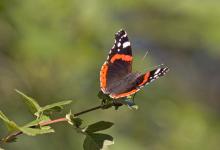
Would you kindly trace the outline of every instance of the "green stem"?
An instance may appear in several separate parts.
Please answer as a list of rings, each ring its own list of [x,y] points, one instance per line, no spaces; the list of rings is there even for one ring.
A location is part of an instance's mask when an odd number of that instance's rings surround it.
[[[44,122],[42,122],[36,125],[29,127],[31,128],[35,128],[41,126],[45,126],[53,124],[60,122],[66,122],[69,120],[65,117],[61,117],[63,118],[54,119],[56,120],[51,120]],[[14,139],[18,136],[24,133],[21,131],[16,131],[11,133],[10,133],[5,137],[0,140],[2,142],[6,143],[13,140]],[[75,117],[78,116],[79,116],[86,113],[100,109],[104,107],[104,105],[100,105],[80,112],[73,114]]]

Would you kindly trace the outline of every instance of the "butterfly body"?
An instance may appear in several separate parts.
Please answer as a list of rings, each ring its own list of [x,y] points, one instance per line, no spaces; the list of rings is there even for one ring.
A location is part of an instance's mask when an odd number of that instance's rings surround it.
[[[127,97],[133,95],[143,87],[161,76],[162,76],[168,71],[168,67],[154,69],[143,74],[138,72],[134,73],[132,71],[132,64],[133,58],[132,54],[131,45],[126,32],[123,30],[119,30],[115,35],[115,42],[109,53],[107,59],[103,65],[100,72],[100,86],[102,93],[114,99],[117,99]]]

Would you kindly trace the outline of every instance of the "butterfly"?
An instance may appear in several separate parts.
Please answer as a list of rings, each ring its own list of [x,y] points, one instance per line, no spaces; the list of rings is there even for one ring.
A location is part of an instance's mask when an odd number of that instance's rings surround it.
[[[139,91],[141,88],[153,81],[164,75],[169,71],[168,67],[160,67],[151,71],[147,71],[146,73],[132,72],[132,63],[133,59],[131,45],[130,41],[129,41],[127,33],[122,29],[115,34],[115,41],[113,46],[110,51],[106,61],[104,63],[101,68],[100,75],[100,85],[101,91],[105,94],[109,96],[113,99],[117,99],[127,97],[132,95]]]

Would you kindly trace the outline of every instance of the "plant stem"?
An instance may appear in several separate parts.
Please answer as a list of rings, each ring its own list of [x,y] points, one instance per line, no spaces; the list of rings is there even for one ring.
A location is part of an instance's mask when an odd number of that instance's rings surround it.
[[[45,122],[39,123],[39,126],[44,126],[56,123],[60,122],[64,122],[69,120],[68,119],[64,117],[63,118],[59,118],[54,120],[50,120]]]
[[[100,105],[95,107],[79,112],[74,114],[74,116],[78,116],[92,111],[99,109],[103,107],[104,106]]]
[[[65,117],[61,118],[59,118],[54,120],[50,120],[45,122],[39,123],[39,126],[44,126],[56,123],[61,122],[65,122],[69,120]],[[89,112],[99,109],[103,107],[104,106],[100,105],[95,107],[79,112],[72,115],[75,116],[75,117]],[[34,125],[33,127],[35,127]]]
[[[39,124],[29,127],[31,128],[35,128],[41,126],[45,126],[53,124],[60,122],[66,122],[69,120],[65,117],[61,117],[63,118],[54,119],[56,120],[51,120],[43,122],[40,122]],[[5,137],[1,139],[0,138],[0,143],[1,141],[4,142],[9,142],[15,140],[17,136],[21,135],[22,134],[24,133],[21,131],[16,131],[11,133],[10,133]],[[100,105],[80,112],[73,114],[75,117],[78,116],[79,116],[86,113],[96,110],[103,108],[103,105]]]

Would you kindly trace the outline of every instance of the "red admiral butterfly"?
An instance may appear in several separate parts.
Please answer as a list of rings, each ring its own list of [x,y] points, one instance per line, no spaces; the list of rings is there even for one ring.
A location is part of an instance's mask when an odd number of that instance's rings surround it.
[[[126,32],[122,29],[116,33],[115,36],[115,42],[109,53],[107,60],[108,61],[105,61],[101,68],[100,75],[100,85],[101,91],[105,94],[109,95],[111,98],[116,99],[126,97],[134,94],[138,91],[143,87],[161,76],[165,75],[165,73],[169,70],[167,67],[154,69],[156,70],[149,71],[143,74],[139,73],[132,73],[132,61],[133,59],[132,54],[131,45]]]

